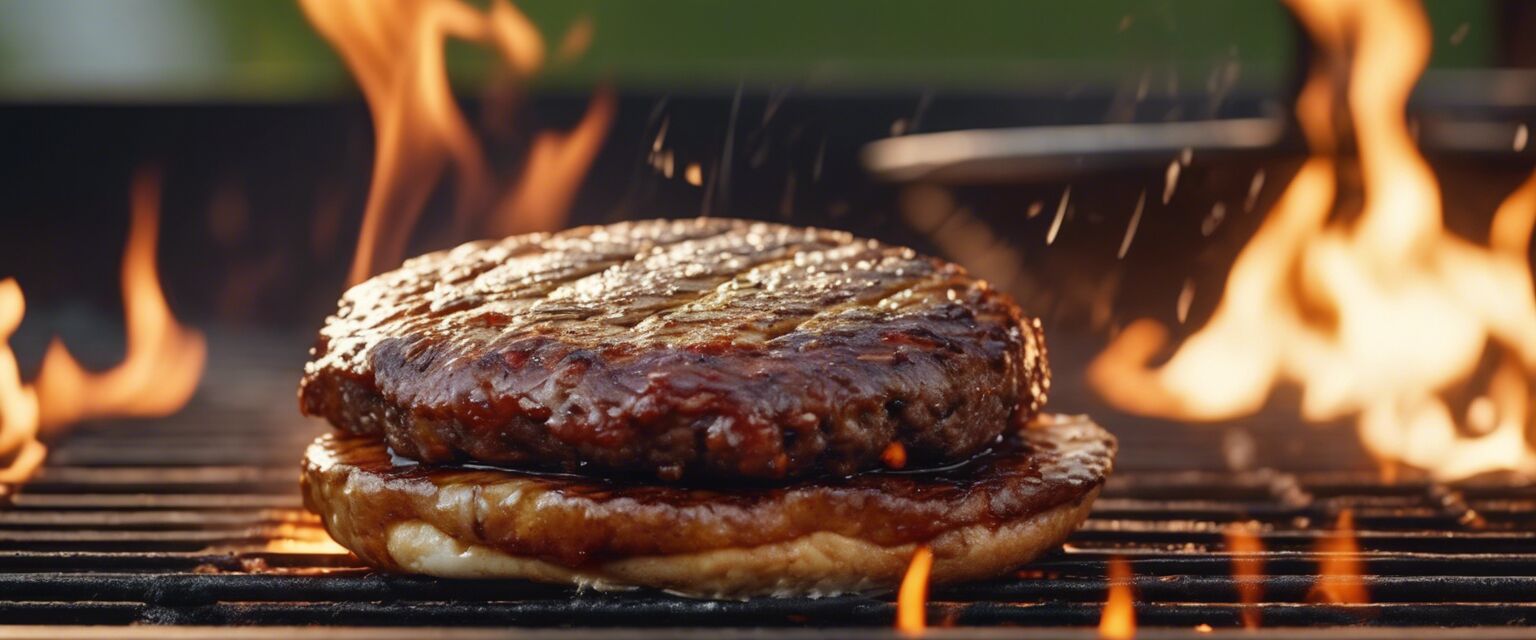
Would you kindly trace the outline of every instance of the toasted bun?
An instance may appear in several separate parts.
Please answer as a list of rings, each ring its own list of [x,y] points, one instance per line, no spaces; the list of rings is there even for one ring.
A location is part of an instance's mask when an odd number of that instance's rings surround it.
[[[1006,573],[1060,543],[1085,517],[1112,464],[1114,438],[1084,418],[1046,417],[991,452],[960,468],[921,474],[867,474],[845,479],[803,482],[783,487],[692,488],[667,485],[635,485],[568,476],[537,475],[513,471],[396,465],[381,443],[353,436],[325,435],[311,445],[305,460],[305,499],[338,542],[381,569],[457,578],[519,578],[604,588],[649,587],[702,597],[821,595],[889,589],[898,584],[917,545],[926,544],[934,551],[934,582],[977,579]]]

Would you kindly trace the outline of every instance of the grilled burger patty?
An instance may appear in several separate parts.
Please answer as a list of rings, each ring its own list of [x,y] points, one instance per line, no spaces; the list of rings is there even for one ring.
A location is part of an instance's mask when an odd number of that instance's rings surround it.
[[[636,472],[669,480],[692,476],[783,480],[820,474],[843,475],[880,466],[881,453],[899,442],[913,465],[963,460],[1034,417],[1046,398],[1048,375],[1041,329],[1008,298],[956,265],[841,232],[721,219],[621,223],[472,243],[415,259],[348,290],[320,333],[300,388],[301,409],[350,432],[382,438],[396,453],[422,462],[470,461],[591,472]]]
[[[1045,416],[965,464],[942,472],[912,473],[873,472],[846,478],[807,480],[776,487],[742,487],[714,490],[491,469],[397,464],[378,440],[354,435],[324,435],[309,448],[304,463],[304,493],[307,506],[321,515],[330,535],[375,567],[450,577],[518,577],[579,584],[648,586],[707,596],[849,592],[891,587],[899,581],[915,544],[927,544],[935,551],[934,581],[975,579],[1004,573],[1059,542],[1082,521],[1112,465],[1115,440],[1087,418]]]

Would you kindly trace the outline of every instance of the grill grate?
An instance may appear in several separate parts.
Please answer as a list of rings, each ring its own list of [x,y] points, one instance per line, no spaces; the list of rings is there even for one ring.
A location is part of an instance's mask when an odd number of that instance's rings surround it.
[[[341,627],[452,627],[450,634],[478,635],[477,626],[575,627],[557,635],[681,627],[768,627],[789,637],[848,637],[853,633],[886,634],[895,614],[889,596],[708,602],[648,592],[594,593],[513,581],[450,581],[375,574],[327,547],[317,519],[303,511],[296,490],[298,456],[321,426],[292,415],[292,366],[267,364],[247,354],[237,366],[215,366],[198,399],[178,416],[160,420],[88,426],[61,442],[35,480],[13,491],[0,515],[0,622],[17,625],[187,625],[151,628],[5,629],[41,635],[231,635],[197,625],[327,625],[323,628],[283,629],[281,635],[370,636],[381,629],[347,631]],[[1119,429],[1123,437],[1121,468],[1105,490],[1092,518],[1066,547],[1008,579],[934,589],[929,622],[958,627],[938,634],[996,635],[971,626],[1026,625],[1088,635],[1101,614],[1107,562],[1117,556],[1129,560],[1144,637],[1195,635],[1196,625],[1239,631],[1244,613],[1223,534],[1231,523],[1253,522],[1264,548],[1258,612],[1269,636],[1313,635],[1289,627],[1344,626],[1324,631],[1342,637],[1536,637],[1508,627],[1536,620],[1536,488],[1491,480],[1452,487],[1416,477],[1385,485],[1372,471],[1172,471],[1167,459],[1211,434]],[[1322,555],[1313,550],[1345,508],[1354,513],[1371,605],[1308,604]],[[872,628],[807,631],[803,626]],[[1412,627],[1458,627],[1453,632]]]

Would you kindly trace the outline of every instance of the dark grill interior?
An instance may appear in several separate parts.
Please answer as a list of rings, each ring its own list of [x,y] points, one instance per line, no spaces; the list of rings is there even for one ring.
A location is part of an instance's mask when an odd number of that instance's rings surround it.
[[[172,418],[88,426],[57,443],[44,471],[11,494],[0,522],[0,618],[11,624],[286,625],[452,627],[446,637],[496,626],[581,627],[569,633],[625,635],[641,627],[776,627],[766,633],[819,637],[885,634],[895,615],[890,596],[709,603],[647,592],[586,593],[513,581],[457,582],[373,574],[342,554],[305,547],[323,536],[298,499],[296,465],[303,445],[322,428],[293,410],[294,352],[269,340],[218,340],[203,390],[193,404]],[[1125,557],[1134,573],[1137,617],[1147,637],[1198,635],[1197,624],[1240,632],[1244,611],[1223,534],[1231,523],[1256,521],[1263,552],[1262,600],[1256,607],[1268,636],[1296,635],[1273,627],[1352,626],[1327,632],[1348,637],[1508,637],[1521,631],[1470,627],[1527,624],[1536,617],[1536,490],[1493,480],[1452,487],[1409,476],[1388,485],[1370,470],[1321,471],[1327,461],[1313,457],[1310,471],[1186,471],[1210,463],[1192,451],[1217,449],[1218,431],[1141,428],[1111,424],[1123,437],[1121,464],[1086,527],[1064,548],[1009,579],[934,590],[928,620],[946,634],[991,633],[962,627],[1001,625],[1045,626],[1063,633],[1097,624],[1106,592],[1105,565],[1114,556]],[[1354,513],[1371,605],[1309,605],[1321,556],[1313,550],[1345,508]],[[173,630],[159,627],[77,629],[79,634],[115,637],[131,631],[161,637]],[[327,638],[338,629],[312,628],[283,634]],[[868,632],[849,629],[790,630],[796,625],[872,627]],[[1256,429],[1253,443],[1262,450],[1278,435]],[[1340,430],[1307,435],[1348,441],[1354,436]],[[1369,628],[1457,626],[1454,630]]]

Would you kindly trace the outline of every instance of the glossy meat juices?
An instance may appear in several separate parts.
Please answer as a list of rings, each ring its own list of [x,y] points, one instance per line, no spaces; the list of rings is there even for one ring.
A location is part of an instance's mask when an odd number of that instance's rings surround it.
[[[355,433],[383,437],[399,455],[426,462],[474,461],[557,470],[640,472],[669,482],[689,477],[776,479],[844,475],[881,467],[880,453],[899,442],[915,465],[944,464],[969,457],[1037,414],[1049,386],[1044,344],[1036,321],[1023,317],[1013,302],[955,265],[839,232],[728,220],[630,223],[477,243],[419,258],[350,290],[322,331],[301,389],[302,409]]]

